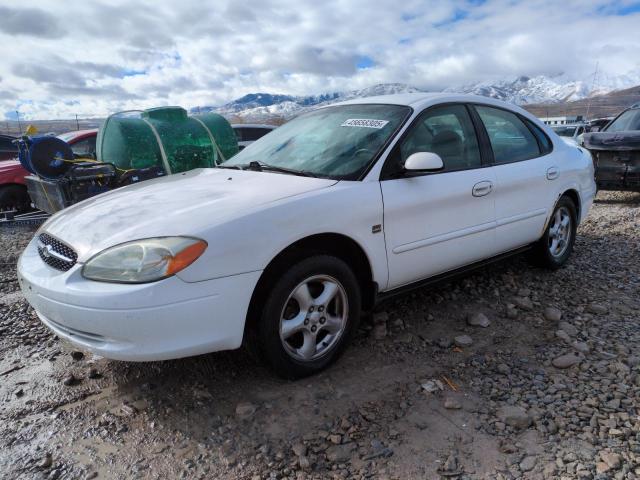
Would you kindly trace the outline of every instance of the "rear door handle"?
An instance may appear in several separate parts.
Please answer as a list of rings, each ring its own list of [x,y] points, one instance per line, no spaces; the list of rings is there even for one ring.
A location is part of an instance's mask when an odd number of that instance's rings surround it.
[[[549,169],[548,167],[546,174],[546,178],[549,180],[553,180],[559,177],[559,171],[557,167],[550,167]]]
[[[482,181],[477,183],[473,186],[472,193],[473,197],[479,197],[487,195],[492,192],[493,184],[491,181]]]

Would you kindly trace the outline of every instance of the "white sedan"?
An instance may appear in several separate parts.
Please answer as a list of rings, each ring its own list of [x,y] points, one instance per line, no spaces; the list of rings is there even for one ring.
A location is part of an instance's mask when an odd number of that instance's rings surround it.
[[[596,191],[592,159],[585,149],[568,145],[532,115],[514,106],[483,97],[443,94],[406,94],[354,100],[320,109],[300,116],[265,136],[217,168],[201,169],[138,184],[94,197],[58,213],[42,226],[21,256],[18,268],[22,290],[42,321],[59,336],[100,355],[117,360],[143,361],[175,358],[252,345],[281,376],[298,377],[318,372],[337,358],[353,334],[361,314],[390,295],[443,278],[528,248],[536,262],[553,269],[563,266],[571,254],[578,224],[588,213]]]

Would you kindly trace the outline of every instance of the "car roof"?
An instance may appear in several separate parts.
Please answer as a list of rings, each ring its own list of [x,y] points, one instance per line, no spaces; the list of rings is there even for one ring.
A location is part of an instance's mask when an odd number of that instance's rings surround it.
[[[278,126],[266,124],[231,124],[232,128],[261,128],[270,129],[274,129]]]
[[[70,142],[68,141],[78,140],[97,135],[98,129],[83,129],[85,130],[80,130],[65,132],[59,135],[58,134],[58,138],[66,139],[65,141]]]
[[[88,135],[99,132],[97,128],[93,128],[95,129],[88,129],[73,131],[67,132],[67,134],[75,134],[76,136],[87,135]]]
[[[532,115],[514,104],[483,96],[469,94],[449,93],[443,92],[439,93],[433,92],[420,92],[416,93],[407,93],[358,98],[330,105],[328,106],[358,104],[383,104],[407,106],[420,110],[428,106],[441,103],[473,103],[482,104],[505,108],[520,113],[531,119]]]

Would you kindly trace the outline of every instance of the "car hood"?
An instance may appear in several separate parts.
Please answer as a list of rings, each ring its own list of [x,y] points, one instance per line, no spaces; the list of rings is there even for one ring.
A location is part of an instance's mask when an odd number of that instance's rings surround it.
[[[57,213],[43,225],[42,229],[73,247],[78,254],[78,262],[84,262],[92,255],[111,246],[133,240],[158,236],[189,235],[198,236],[217,224],[259,208],[269,203],[333,185],[338,182],[332,180],[275,173],[212,168],[214,169],[199,169],[155,179],[115,190],[86,200]]]
[[[13,172],[17,172],[24,169],[21,164],[18,160],[0,160],[0,173]],[[29,173],[25,171],[26,175]]]

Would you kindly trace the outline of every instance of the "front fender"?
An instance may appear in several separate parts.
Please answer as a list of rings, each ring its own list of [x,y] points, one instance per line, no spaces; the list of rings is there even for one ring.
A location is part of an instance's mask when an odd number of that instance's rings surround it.
[[[317,234],[334,233],[348,237],[360,245],[369,260],[374,281],[382,288],[386,287],[388,280],[386,252],[383,233],[372,230],[373,225],[383,225],[383,208],[380,188],[378,182],[348,182],[342,181],[334,186],[268,204],[252,212],[230,220],[196,236],[207,240],[210,246],[202,257],[178,274],[185,281],[194,282],[265,269],[278,254],[291,245],[304,238]]]

